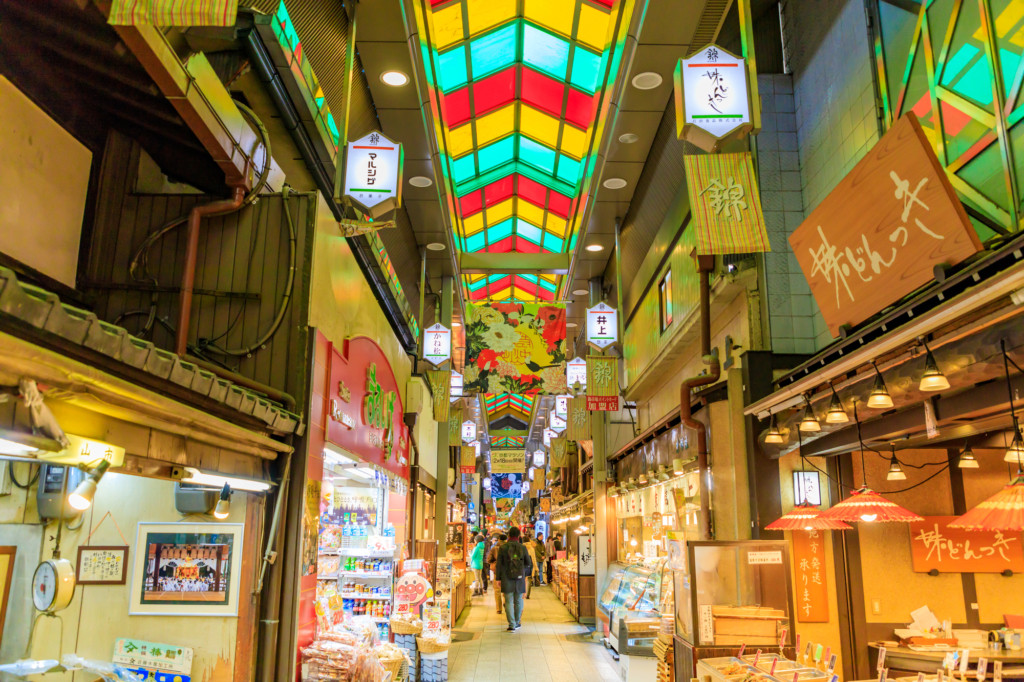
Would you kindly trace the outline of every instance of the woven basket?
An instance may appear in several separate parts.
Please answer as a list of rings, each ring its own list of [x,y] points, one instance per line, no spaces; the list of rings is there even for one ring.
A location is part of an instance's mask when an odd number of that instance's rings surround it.
[[[398,658],[383,660],[385,659],[379,659],[382,666],[386,672],[390,672],[392,682],[397,682],[398,680],[405,679],[400,674],[406,664],[407,660],[404,656]]]
[[[414,625],[406,621],[393,618],[390,621],[390,628],[393,633],[407,635],[419,635],[422,631],[422,622],[418,625]]]
[[[450,647],[450,644],[440,644],[434,640],[420,637],[416,637],[418,651],[423,654],[434,654],[447,652]]]

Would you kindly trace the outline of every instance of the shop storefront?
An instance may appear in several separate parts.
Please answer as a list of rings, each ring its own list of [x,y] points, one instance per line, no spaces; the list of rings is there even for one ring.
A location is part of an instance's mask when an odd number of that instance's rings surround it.
[[[563,548],[552,560],[552,589],[575,619],[582,623],[591,624],[595,623],[596,607],[595,595],[596,585],[596,549],[593,493],[586,493],[558,507],[551,515],[553,532],[562,540]]]

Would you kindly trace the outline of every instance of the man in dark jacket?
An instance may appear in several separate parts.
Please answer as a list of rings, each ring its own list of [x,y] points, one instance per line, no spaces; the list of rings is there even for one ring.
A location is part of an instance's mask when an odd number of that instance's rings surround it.
[[[516,527],[512,527],[508,534],[508,541],[499,547],[497,555],[497,577],[500,582],[500,588],[504,596],[506,616],[508,623],[507,631],[512,632],[520,628],[524,601],[523,596],[526,590],[526,579],[532,574],[533,568],[532,561],[528,552],[520,541],[520,530]]]

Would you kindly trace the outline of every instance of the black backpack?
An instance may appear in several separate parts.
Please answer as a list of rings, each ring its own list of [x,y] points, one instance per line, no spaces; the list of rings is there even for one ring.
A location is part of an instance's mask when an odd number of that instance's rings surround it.
[[[505,578],[512,579],[516,579],[524,577],[525,567],[525,557],[526,551],[524,546],[520,542],[510,542],[506,543],[507,548],[506,553],[507,560],[506,562],[508,574]]]

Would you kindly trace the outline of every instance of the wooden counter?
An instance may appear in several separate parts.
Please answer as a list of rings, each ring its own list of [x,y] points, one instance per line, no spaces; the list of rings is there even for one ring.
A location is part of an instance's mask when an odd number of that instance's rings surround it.
[[[906,674],[915,674],[919,672],[933,675],[941,665],[948,651],[916,651],[904,646],[894,647],[887,646],[885,663],[890,672],[887,676],[891,679]],[[995,661],[1003,661],[1003,677],[1024,678],[1024,651],[1008,651],[1002,648],[999,652],[987,649],[969,649],[969,669],[975,670],[978,658],[983,657],[990,661],[987,676],[991,678],[992,671],[991,664]],[[876,669],[880,642],[869,642],[868,651],[871,669]],[[973,673],[969,678],[974,679]]]

